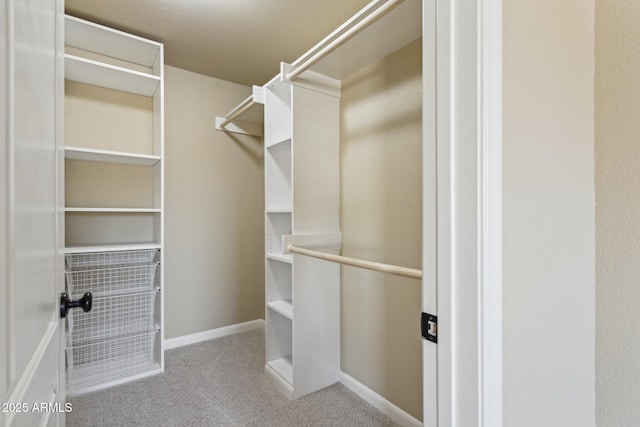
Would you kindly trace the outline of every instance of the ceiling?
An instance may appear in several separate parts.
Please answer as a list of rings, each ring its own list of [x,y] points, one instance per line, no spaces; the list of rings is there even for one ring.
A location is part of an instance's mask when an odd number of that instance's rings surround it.
[[[164,43],[166,64],[224,80],[249,85],[253,84],[262,85],[278,73],[280,61],[292,62],[367,4],[371,0],[66,0],[66,12],[71,15]]]

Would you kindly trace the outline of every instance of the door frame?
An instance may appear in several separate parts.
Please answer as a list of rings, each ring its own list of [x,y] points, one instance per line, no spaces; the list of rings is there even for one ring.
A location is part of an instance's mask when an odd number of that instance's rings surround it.
[[[437,425],[502,427],[503,406],[502,385],[502,72],[502,0],[436,0],[436,135],[435,140],[436,176],[436,265],[438,333],[437,356]],[[427,389],[425,385],[425,426],[431,419],[427,413]],[[425,208],[425,230],[429,218]],[[425,201],[429,199],[425,184]]]

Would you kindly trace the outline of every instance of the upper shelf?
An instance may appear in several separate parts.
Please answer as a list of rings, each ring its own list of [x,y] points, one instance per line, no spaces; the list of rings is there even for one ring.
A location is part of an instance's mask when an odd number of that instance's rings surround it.
[[[65,44],[88,51],[142,65],[153,68],[160,64],[162,44],[83,20],[65,14]]]
[[[229,132],[260,136],[262,135],[262,125],[264,122],[264,88],[259,86],[254,85],[252,89],[252,95],[250,96],[223,117],[216,117],[216,129]],[[242,120],[237,119],[242,116]]]
[[[65,54],[65,79],[88,84],[150,97],[155,94],[161,81],[160,77],[83,58],[76,56]]]
[[[100,150],[66,146],[65,149],[65,158],[68,159],[112,163],[143,166],[155,166],[160,160],[160,156],[137,154],[112,151]]]
[[[365,66],[376,62],[401,48],[418,39],[422,36],[422,2],[418,0],[374,0],[350,19],[311,49],[291,64],[291,71],[310,62],[314,63],[307,70],[338,80],[343,80]],[[283,80],[288,80],[287,76],[283,75]]]

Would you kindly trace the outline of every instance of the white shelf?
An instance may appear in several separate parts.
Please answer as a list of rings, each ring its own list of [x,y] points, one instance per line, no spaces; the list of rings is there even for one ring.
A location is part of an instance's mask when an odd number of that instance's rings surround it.
[[[293,320],[293,309],[291,300],[282,300],[278,301],[267,303],[267,307],[280,314],[288,318],[289,319]]]
[[[267,254],[266,258],[290,264],[294,263],[293,262],[293,256],[291,255],[277,254]]]
[[[148,67],[152,67],[157,63],[162,44],[97,24],[66,15],[65,20],[65,44],[85,50],[120,59]]]
[[[267,144],[264,146],[268,149],[273,148],[277,148],[279,144],[288,143],[292,142],[291,141],[291,137],[289,136],[287,137]]]
[[[362,31],[310,68],[310,70],[328,77],[339,80],[343,80],[364,67],[380,60],[401,48],[418,39],[422,36],[422,2],[411,0],[402,2],[379,20]],[[384,4],[385,0],[379,0],[368,5],[319,43],[291,64],[296,65],[303,63],[329,41],[338,37],[344,33],[356,23],[363,20]]]
[[[161,249],[161,245],[158,243],[124,243],[116,245],[81,245],[67,246],[64,251],[66,254],[77,253],[106,252],[121,251],[155,249]]]
[[[145,166],[155,166],[161,160],[160,156],[149,155],[112,151],[92,149],[77,147],[65,146],[65,158],[67,159],[89,161],[132,165]]]
[[[292,209],[290,208],[269,208],[265,210],[267,214],[290,214],[292,213]]]
[[[160,77],[107,64],[71,55],[65,53],[65,79],[78,82],[136,94],[150,97],[155,94],[161,81]]]
[[[164,371],[163,335],[164,325],[164,269],[160,267],[164,260],[163,242],[164,170],[161,157],[164,145],[163,45],[158,43],[69,16],[65,16],[65,80],[144,96],[152,103],[150,141],[153,148],[146,154],[127,152],[129,148],[98,139],[92,145],[101,149],[65,146],[65,159],[146,167],[145,178],[151,177],[151,186],[132,185],[130,190],[143,192],[136,203],[117,203],[119,191],[137,177],[129,174],[116,188],[105,190],[97,187],[102,203],[87,203],[81,189],[70,186],[65,209],[65,238],[68,244],[65,248],[68,270],[65,277],[68,290],[79,293],[89,290],[98,298],[94,302],[96,314],[75,312],[67,321],[68,343],[74,345],[66,349],[68,381],[68,389],[72,394],[96,390]],[[122,128],[121,134],[133,136],[138,122]],[[91,98],[100,101],[104,94],[96,94]],[[74,171],[67,171],[66,179],[72,179]],[[100,165],[86,163],[86,167],[95,168]],[[123,306],[132,308],[120,313]],[[145,203],[151,197],[153,202]]]
[[[72,212],[95,213],[160,213],[162,209],[156,208],[94,208],[72,207],[66,207],[64,212]]]
[[[279,375],[289,384],[293,384],[293,376],[292,361],[291,357],[285,357],[268,362],[268,366],[272,369]]]

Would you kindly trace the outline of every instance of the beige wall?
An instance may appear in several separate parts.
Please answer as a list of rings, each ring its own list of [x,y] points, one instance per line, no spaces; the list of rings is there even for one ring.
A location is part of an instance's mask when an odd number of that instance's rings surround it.
[[[343,82],[341,106],[341,224],[343,235],[343,255],[421,269],[422,234],[421,227],[422,210],[421,103],[421,42],[417,41],[375,64],[364,69]],[[342,267],[341,358],[342,370],[366,385],[418,419],[422,419],[422,379],[419,319],[421,295],[420,281],[347,267]]]
[[[597,418],[599,426],[621,426],[640,425],[640,408],[637,403],[640,392],[640,287],[640,78],[640,3],[636,1],[620,1],[596,0],[596,103],[595,111],[596,125],[596,273],[597,283],[596,378]]]
[[[215,116],[222,116],[251,93],[248,87],[227,82],[167,66],[165,70],[165,195],[166,199],[165,248],[165,315],[166,339],[264,317],[264,301],[263,147],[259,138],[242,135],[228,134],[215,130]]]
[[[145,154],[152,154],[153,111],[152,98],[75,82],[66,80],[65,85],[65,145],[70,146]]]
[[[504,68],[504,168],[503,172],[504,256],[504,425],[508,427],[545,426],[593,426],[595,422],[594,333],[595,328],[594,241],[594,135],[593,131],[594,3],[581,0],[510,0],[504,2],[503,64]]]

